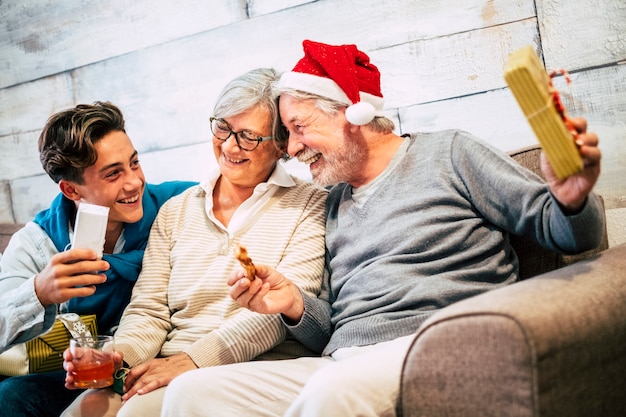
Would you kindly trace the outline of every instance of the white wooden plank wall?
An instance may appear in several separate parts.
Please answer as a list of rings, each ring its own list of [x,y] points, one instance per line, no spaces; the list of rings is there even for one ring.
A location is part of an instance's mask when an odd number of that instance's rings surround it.
[[[0,222],[26,222],[47,205],[58,190],[42,171],[35,146],[39,133],[49,114],[86,101],[109,100],[120,106],[126,115],[128,131],[140,153],[146,175],[152,183],[172,179],[201,179],[214,164],[207,121],[218,91],[229,80],[252,67],[269,66],[288,71],[301,56],[301,41],[305,38],[332,43],[355,43],[368,53],[384,74],[382,80],[388,114],[398,122],[398,132],[461,127],[506,151],[536,142],[502,77],[502,69],[508,53],[528,43],[542,53],[548,68],[566,68],[573,75],[570,87],[558,82],[571,114],[588,117],[590,129],[599,133],[604,154],[603,171],[597,190],[605,197],[609,211],[612,243],[626,242],[626,143],[626,3],[622,0],[443,0],[439,1],[411,0],[381,2],[373,0],[180,0],[112,0],[108,2],[78,2],[67,0],[0,1]],[[291,161],[288,168],[299,175],[308,176],[305,168]]]

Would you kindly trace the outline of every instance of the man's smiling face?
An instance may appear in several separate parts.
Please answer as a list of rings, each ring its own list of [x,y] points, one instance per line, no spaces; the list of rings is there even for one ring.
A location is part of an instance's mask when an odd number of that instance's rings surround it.
[[[282,121],[289,132],[288,153],[302,162],[308,164],[312,176],[316,183],[324,186],[331,185],[341,182],[357,182],[361,175],[361,164],[367,157],[365,148],[348,140],[346,134],[350,124],[346,121],[344,111],[339,111],[336,115],[330,116],[317,107],[313,99],[299,100],[287,95],[282,95],[279,104]]]

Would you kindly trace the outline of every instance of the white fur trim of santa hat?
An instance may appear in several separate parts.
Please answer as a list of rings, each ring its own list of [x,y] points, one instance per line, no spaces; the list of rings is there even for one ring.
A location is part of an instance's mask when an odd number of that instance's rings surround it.
[[[349,122],[356,125],[364,125],[370,122],[376,116],[383,116],[384,99],[375,95],[363,92],[359,92],[360,101],[353,104],[344,91],[336,82],[329,78],[319,76],[307,73],[297,72],[292,71],[283,73],[278,84],[278,89],[283,89],[288,88],[302,91],[328,98],[347,105],[346,113],[346,117]]]

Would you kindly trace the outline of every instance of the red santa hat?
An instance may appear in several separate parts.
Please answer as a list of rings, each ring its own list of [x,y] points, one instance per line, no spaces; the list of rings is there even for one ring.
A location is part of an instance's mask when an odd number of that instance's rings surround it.
[[[305,55],[295,66],[291,72],[285,72],[282,76],[278,85],[282,88],[290,88],[322,96],[348,105],[346,112],[346,117],[349,122],[356,125],[364,125],[372,121],[375,116],[382,116],[384,102],[380,86],[380,73],[377,67],[370,63],[369,57],[354,45],[330,45],[307,40],[303,40],[303,47]]]

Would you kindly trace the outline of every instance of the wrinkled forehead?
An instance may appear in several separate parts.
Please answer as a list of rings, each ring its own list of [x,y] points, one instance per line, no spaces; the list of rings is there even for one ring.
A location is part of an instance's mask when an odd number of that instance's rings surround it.
[[[316,105],[316,100],[312,98],[301,98],[295,97],[289,94],[284,94],[280,96],[279,104],[279,108],[283,122],[290,119],[285,119],[286,115],[290,118],[296,118],[300,119],[305,118],[312,113],[319,110]]]

